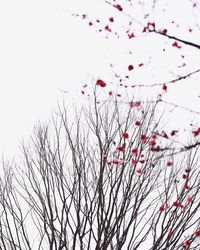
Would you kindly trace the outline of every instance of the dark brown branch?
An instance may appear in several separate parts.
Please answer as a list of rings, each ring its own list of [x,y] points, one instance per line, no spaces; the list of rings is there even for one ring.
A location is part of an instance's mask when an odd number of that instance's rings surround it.
[[[171,39],[178,41],[184,44],[195,48],[200,49],[200,45],[195,43],[193,43],[189,41],[178,38],[174,36],[168,35],[167,33],[163,33],[159,31],[155,30],[149,30],[149,32],[158,34],[160,35],[168,38]]]

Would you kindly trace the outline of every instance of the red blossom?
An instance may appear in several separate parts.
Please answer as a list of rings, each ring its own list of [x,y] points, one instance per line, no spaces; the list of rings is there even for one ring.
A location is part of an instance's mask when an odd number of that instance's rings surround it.
[[[192,132],[195,137],[199,135],[200,133],[200,127],[198,128],[197,129],[197,130],[192,131]]]
[[[194,232],[195,236],[200,236],[200,229],[198,229]]]
[[[114,18],[112,17],[110,17],[109,20],[110,22],[114,22]]]
[[[81,94],[84,95],[86,93],[82,90],[81,89]]]
[[[152,139],[156,139],[157,135],[157,133],[155,132],[153,132],[152,137]]]
[[[107,93],[111,96],[113,94],[112,91],[110,91]]]
[[[170,134],[172,136],[177,135],[175,134],[179,131],[177,130],[172,130]]]
[[[124,132],[122,135],[124,139],[128,139],[129,136],[127,132]]]
[[[155,23],[153,22],[148,22],[147,25],[149,29],[151,28],[155,29]]]
[[[151,146],[155,146],[156,144],[156,143],[155,139],[151,139],[149,142],[149,143]]]
[[[160,213],[164,211],[165,209],[169,207],[167,202],[164,202],[159,209]]]
[[[141,124],[141,122],[140,121],[136,121],[135,124],[136,126],[140,126]]]
[[[163,33],[163,35],[167,34],[167,29],[164,29],[160,31],[162,35]]]
[[[134,33],[128,33],[128,38],[130,39],[135,37]]]
[[[169,167],[172,166],[172,162],[170,161],[168,161],[166,165],[167,166]]]
[[[164,205],[161,205],[159,209],[160,214],[161,213],[165,210]]]
[[[111,161],[108,161],[108,164],[123,164],[124,160],[121,158],[117,158],[119,159],[115,159]]]
[[[186,240],[182,243],[183,249],[189,249],[189,248],[191,244],[190,240]]]
[[[161,136],[167,139],[169,139],[169,138],[166,132],[162,131]]]
[[[142,104],[141,103],[140,101],[136,101],[136,102],[131,101],[129,104],[130,108],[137,107],[138,107]]]
[[[138,154],[138,149],[134,149],[130,152],[133,152],[131,153],[137,156]]]
[[[173,236],[173,232],[172,229],[169,229],[167,236],[169,238],[171,238]]]
[[[98,79],[96,82],[96,85],[102,87],[106,87],[106,83],[102,80]]]
[[[134,69],[133,65],[129,65],[128,68],[129,72],[130,71]]]
[[[144,27],[143,32],[150,31],[156,30],[155,29],[155,23],[153,22],[148,22],[146,26]]]
[[[109,32],[111,32],[111,30],[109,26],[107,24],[104,29]]]
[[[136,160],[132,160],[131,163],[132,166],[136,166],[137,165],[137,161]]]
[[[125,151],[125,144],[121,146],[118,146],[116,149],[116,151],[123,152]]]
[[[180,44],[179,46],[178,43],[175,41],[172,45],[172,46],[177,48],[181,48]]]
[[[177,201],[175,201],[174,203],[173,201],[173,206],[183,208],[183,206],[181,202]]]
[[[167,85],[165,84],[164,83],[162,87],[163,91],[165,91],[166,93],[167,89]]]
[[[187,198],[187,202],[190,203],[194,200],[193,199],[192,196],[188,196]]]
[[[91,22],[88,23],[90,27],[91,26],[94,24]]]
[[[145,64],[141,63],[137,66],[141,67]]]
[[[153,152],[159,152],[160,150],[160,146],[159,145],[156,147],[153,146],[149,149]]]
[[[185,190],[189,190],[190,188],[188,184],[186,182],[183,187]]]
[[[144,174],[144,172],[139,168],[140,169],[136,169],[136,173],[140,174]]]
[[[188,175],[184,174],[183,173],[183,177],[182,175],[183,179],[188,179],[189,175],[187,174]]]
[[[107,163],[109,164],[118,164],[118,160],[114,160],[109,162]]]
[[[139,107],[141,103],[142,102],[139,101],[135,102],[135,107]]]
[[[144,144],[146,142],[147,138],[146,134],[142,134],[141,136],[141,140]]]
[[[112,6],[114,7],[120,11],[123,11],[123,8],[120,6],[122,5],[116,4]]]

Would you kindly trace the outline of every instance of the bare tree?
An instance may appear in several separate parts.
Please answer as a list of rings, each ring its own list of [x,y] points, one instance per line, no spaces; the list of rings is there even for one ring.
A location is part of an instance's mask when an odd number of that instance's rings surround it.
[[[103,102],[99,102],[99,93],[104,85],[97,80],[97,85],[87,106],[75,109],[73,114],[67,108],[66,104],[60,105],[58,111],[48,124],[37,124],[30,142],[22,144],[22,158],[20,163],[10,163],[3,162],[5,176],[1,178],[0,201],[0,249],[48,249],[52,250],[71,249],[131,249],[147,249],[152,250],[163,249],[197,249],[200,245],[199,238],[200,234],[199,215],[200,202],[199,195],[200,181],[199,158],[198,154],[199,146],[192,147],[196,139],[191,138],[190,146],[180,147],[174,138],[177,131],[172,131],[170,136],[163,131],[161,115],[157,115],[158,102],[145,104],[137,100],[123,101],[111,96]]]

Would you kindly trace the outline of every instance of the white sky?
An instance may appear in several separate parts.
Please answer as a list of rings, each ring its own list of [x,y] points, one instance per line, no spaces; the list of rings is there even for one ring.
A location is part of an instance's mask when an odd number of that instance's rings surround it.
[[[37,119],[45,120],[49,116],[51,109],[55,107],[58,97],[60,93],[59,89],[70,89],[80,84],[80,80],[89,69],[85,63],[94,52],[98,55],[95,46],[91,48],[90,41],[95,39],[88,32],[87,37],[91,39],[85,39],[85,35],[81,38],[82,44],[80,44],[80,34],[73,29],[75,25],[73,18],[69,18],[63,10],[62,5],[60,1],[46,0],[36,0],[32,1],[22,0],[16,1],[11,0],[7,1],[0,1],[0,82],[0,113],[1,117],[0,128],[0,151],[9,152],[14,153],[21,137],[27,135],[31,132],[33,126]],[[87,52],[90,48],[91,54]]]
[[[9,0],[5,1],[0,0],[0,113],[1,117],[0,128],[0,151],[9,156],[15,153],[21,137],[29,135],[35,122],[39,119],[45,121],[49,116],[52,109],[56,107],[56,103],[62,96],[60,89],[69,91],[66,98],[80,96],[80,86],[84,85],[89,79],[101,77],[110,81],[114,80],[108,65],[111,61],[121,73],[127,71],[127,65],[132,63],[148,62],[149,56],[152,56],[152,66],[143,68],[147,71],[136,70],[136,77],[139,82],[151,81],[159,82],[165,79],[170,80],[174,78],[173,74],[184,73],[197,69],[200,59],[197,50],[183,48],[182,52],[187,55],[188,66],[179,72],[168,72],[172,69],[177,69],[177,65],[182,63],[179,52],[169,45],[165,55],[161,58],[161,52],[164,44],[161,39],[149,36],[147,46],[145,38],[136,38],[134,42],[123,38],[117,40],[111,36],[110,39],[106,39],[82,21],[69,15],[66,10],[77,10],[82,13],[90,13],[93,18],[108,18],[112,15],[123,23],[123,19],[113,10],[102,4],[104,1],[96,0],[78,1],[60,0]],[[176,88],[166,94],[167,100],[199,110],[199,99],[195,99],[200,93],[199,81],[189,81],[185,84],[177,84]],[[179,20],[190,20],[192,14],[187,5],[181,15],[177,10],[175,5],[165,17],[156,16],[156,20],[162,20],[163,27],[169,19],[168,14],[178,15]],[[188,119],[187,115],[181,112],[181,118],[174,121],[178,127],[184,119]],[[133,59],[128,54],[129,46],[133,51]],[[192,39],[197,39],[198,33],[193,32]],[[180,1],[176,1],[178,5]]]

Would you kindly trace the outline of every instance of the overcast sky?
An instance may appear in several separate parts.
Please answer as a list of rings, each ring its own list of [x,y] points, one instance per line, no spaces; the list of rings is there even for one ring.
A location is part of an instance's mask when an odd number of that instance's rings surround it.
[[[19,140],[22,136],[26,137],[31,133],[34,123],[38,120],[46,120],[49,116],[52,109],[56,107],[58,101],[63,95],[60,90],[64,90],[68,91],[66,98],[80,96],[80,88],[90,79],[102,77],[113,80],[109,66],[110,62],[115,62],[116,68],[122,71],[127,70],[127,65],[131,63],[127,48],[130,46],[130,41],[123,39],[116,39],[112,37],[106,40],[104,35],[100,35],[79,19],[71,16],[67,10],[78,10],[83,13],[88,12],[93,14],[93,18],[100,13],[107,19],[110,14],[110,9],[104,7],[103,2],[98,0],[94,1],[81,1],[45,0],[36,0],[32,1],[22,0],[10,0],[6,1],[0,0],[0,113],[1,117],[0,128],[0,152],[4,152],[8,156],[15,154]],[[138,71],[139,80],[144,81],[149,80],[150,75],[159,81],[161,74],[164,78],[166,71],[168,75],[170,69],[169,65],[181,63],[178,53],[174,48],[170,48],[166,57],[161,59],[160,54],[156,51],[162,50],[161,41],[150,36],[148,46],[142,44],[142,39],[136,39],[134,46],[139,49],[134,49],[134,62],[138,63],[147,61],[151,55],[149,48],[154,49],[153,56],[154,68],[146,68],[146,73]],[[198,99],[194,99],[200,92],[199,86],[196,81],[188,81],[189,85],[179,86],[171,92],[168,93],[169,101],[178,101],[181,106],[186,102],[188,106],[197,110],[199,106]],[[187,60],[194,65],[199,64],[199,55],[191,48],[189,53],[186,48],[183,52],[190,55]],[[183,69],[186,73],[191,69],[197,69],[190,64],[189,68]],[[190,11],[187,17],[183,12],[184,18],[188,18],[192,17]],[[180,118],[176,125],[179,126]],[[183,113],[181,119],[185,119]],[[160,61],[163,60],[162,68]],[[174,72],[171,72],[170,79]]]
[[[85,29],[85,33],[81,38],[77,30],[75,20],[65,13],[61,1],[45,0],[36,0],[32,1],[22,0],[16,1],[10,0],[8,1],[0,1],[0,32],[1,36],[0,43],[0,113],[1,117],[0,128],[0,151],[9,152],[14,153],[21,137],[28,135],[31,131],[34,124],[38,119],[45,120],[50,115],[50,111],[54,108],[61,93],[58,89],[74,89],[81,84],[80,81],[93,63],[87,58],[91,58],[95,51],[96,57],[100,54],[91,44],[97,38]]]

